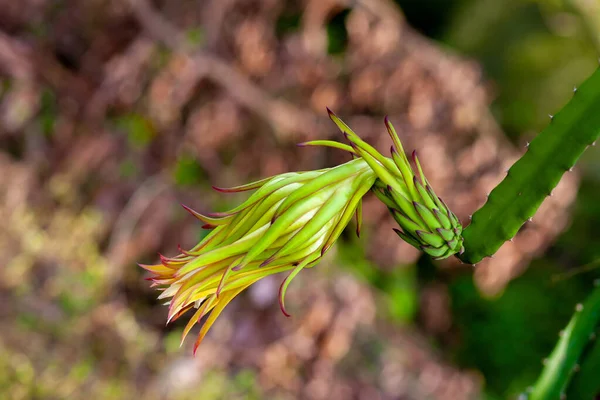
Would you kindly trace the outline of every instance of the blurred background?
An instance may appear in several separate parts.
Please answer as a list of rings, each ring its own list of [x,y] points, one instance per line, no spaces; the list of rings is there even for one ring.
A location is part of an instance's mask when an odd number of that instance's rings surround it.
[[[435,263],[398,239],[385,208],[372,197],[366,198],[364,234],[357,240],[351,226],[321,264],[299,276],[289,288],[287,304],[294,317],[285,319],[276,303],[280,276],[263,280],[229,304],[193,358],[191,338],[179,348],[184,319],[165,327],[167,307],[161,306],[137,262],[156,263],[158,253],[177,255],[177,244],[189,249],[207,233],[179,206],[180,202],[200,211],[224,210],[240,203],[245,196],[216,194],[210,185],[229,186],[288,171],[322,168],[347,161],[348,156],[332,149],[294,147],[296,143],[316,138],[343,139],[324,111],[328,105],[366,139],[387,154],[390,145],[382,120],[389,114],[408,150],[417,149],[431,183],[465,224],[532,138],[597,66],[600,52],[600,3],[592,0],[397,0],[85,0],[0,0],[0,398],[8,399],[513,399],[534,381],[576,303],[583,300],[600,274],[600,151],[592,146],[514,241],[474,269],[453,259]]]

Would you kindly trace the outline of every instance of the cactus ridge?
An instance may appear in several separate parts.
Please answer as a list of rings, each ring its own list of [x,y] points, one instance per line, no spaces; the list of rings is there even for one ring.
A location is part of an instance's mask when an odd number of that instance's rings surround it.
[[[544,362],[544,369],[527,397],[530,400],[571,399],[584,400],[593,400],[600,391],[600,345],[596,339],[596,333],[600,323],[600,287],[596,287],[585,303],[576,305],[574,314],[566,328],[559,334],[560,338],[552,353]]]
[[[485,205],[473,214],[471,223],[463,232],[465,251],[459,258],[466,263],[475,264],[484,258],[493,255],[504,242],[513,238],[524,223],[531,219],[545,198],[551,194],[552,190],[558,183],[565,172],[571,170],[574,164],[589,145],[594,143],[600,134],[600,69],[597,69],[574,93],[572,99],[552,118],[550,123],[527,147],[526,153],[511,167],[503,181],[491,192]]]

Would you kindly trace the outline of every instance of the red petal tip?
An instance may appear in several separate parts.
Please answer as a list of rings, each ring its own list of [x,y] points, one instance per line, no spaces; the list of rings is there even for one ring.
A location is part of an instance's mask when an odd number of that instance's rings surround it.
[[[194,344],[193,351],[193,356],[196,356],[197,351],[201,342],[201,341],[202,340],[198,341]]]
[[[281,294],[285,280],[281,283],[279,290],[279,294],[278,299],[280,308],[282,313],[287,317],[291,317],[291,314],[290,314],[286,311],[285,306],[283,300],[283,298]]]
[[[229,191],[225,188],[218,187],[213,185],[210,186],[215,190],[219,192],[226,193]]]
[[[264,261],[259,265],[259,268],[261,268],[271,263],[275,258],[275,256],[272,256],[270,257]]]

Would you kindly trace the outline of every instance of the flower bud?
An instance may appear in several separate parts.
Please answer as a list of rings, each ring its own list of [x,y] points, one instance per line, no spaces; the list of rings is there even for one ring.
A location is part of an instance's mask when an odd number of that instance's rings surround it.
[[[201,329],[194,347],[194,352],[217,317],[231,300],[245,289],[263,277],[285,271],[291,271],[281,285],[279,295],[281,310],[287,315],[284,304],[284,296],[290,282],[302,269],[314,266],[333,244],[354,215],[360,220],[361,200],[373,185],[377,177],[364,159],[359,158],[333,168],[307,172],[287,173],[253,183],[229,189],[214,188],[222,192],[236,192],[256,190],[244,203],[228,212],[203,215],[184,206],[187,210],[204,223],[204,227],[212,230],[198,245],[187,251],[180,249],[181,254],[171,258],[161,256],[161,265],[140,265],[151,273],[152,286],[163,290],[158,299],[166,299],[169,306],[168,322],[174,320],[190,309],[197,309],[184,329],[182,341],[194,325],[211,312]]]
[[[436,259],[442,259],[464,251],[461,225],[458,219],[434,192],[424,174],[415,151],[411,156],[419,174],[414,172],[395,129],[386,117],[385,123],[393,144],[391,148],[391,158],[385,157],[364,141],[333,113],[328,109],[330,117],[344,134],[351,146],[329,141],[317,141],[305,143],[309,145],[320,145],[334,147],[349,151],[356,156],[363,158],[376,174],[378,179],[372,189],[375,194],[388,208],[401,229],[395,229],[396,233],[409,244],[425,252]]]

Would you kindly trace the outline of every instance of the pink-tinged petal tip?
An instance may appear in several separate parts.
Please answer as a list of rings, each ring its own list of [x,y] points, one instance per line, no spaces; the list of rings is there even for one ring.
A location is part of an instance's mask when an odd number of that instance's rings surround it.
[[[281,284],[279,289],[279,293],[278,298],[280,308],[282,313],[287,317],[291,317],[291,314],[288,313],[285,307],[283,295],[282,291],[285,283],[285,279]]]
[[[265,267],[266,266],[272,262],[276,257],[274,256],[272,256],[268,258],[259,265],[259,268]]]
[[[219,187],[217,186],[211,185],[212,188],[217,191],[223,193],[227,193],[232,192],[226,188]]]

